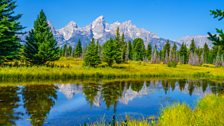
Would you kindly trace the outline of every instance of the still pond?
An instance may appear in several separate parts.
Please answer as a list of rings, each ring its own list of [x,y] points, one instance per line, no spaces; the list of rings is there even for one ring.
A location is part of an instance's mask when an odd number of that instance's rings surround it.
[[[0,125],[9,125],[28,126],[32,125],[37,126],[67,126],[82,125],[86,123],[92,123],[104,120],[109,123],[113,120],[120,121],[124,120],[127,114],[132,119],[146,119],[151,116],[158,117],[163,108],[174,103],[186,103],[193,109],[198,100],[207,94],[213,93],[218,95],[224,91],[224,84],[206,80],[146,80],[139,81],[124,81],[88,83],[64,83],[42,84],[30,84],[22,85],[18,84],[13,86],[5,86],[4,83],[0,85]]]

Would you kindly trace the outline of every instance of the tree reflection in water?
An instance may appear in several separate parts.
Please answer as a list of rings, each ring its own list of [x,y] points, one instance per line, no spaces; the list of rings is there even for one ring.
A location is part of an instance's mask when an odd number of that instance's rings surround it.
[[[43,125],[48,113],[54,105],[57,98],[57,93],[56,95],[57,87],[54,85],[27,85],[29,86],[25,86],[22,91],[24,104],[24,108],[26,109],[26,113],[30,116],[31,124],[34,126],[41,126]]]
[[[15,86],[12,86],[8,87],[0,87],[0,125],[3,126],[8,126],[15,125],[15,121],[21,118],[22,114],[21,112],[15,111],[15,109],[19,107],[19,105],[20,99],[18,95],[19,87]]]
[[[18,87],[19,86],[14,86],[8,87],[4,86],[0,87],[0,125],[16,125],[16,121],[22,118],[23,114],[27,114],[29,118],[31,124],[35,126],[42,126],[47,118],[48,114],[54,105],[57,99],[57,95],[58,88],[62,89],[68,87],[68,90],[75,94],[75,91],[83,93],[86,100],[90,106],[94,106],[101,107],[100,102],[104,102],[107,109],[113,109],[113,113],[110,118],[110,124],[115,124],[117,118],[117,109],[118,103],[128,104],[128,102],[138,97],[145,95],[149,95],[151,93],[163,90],[165,95],[173,92],[171,91],[176,91],[186,93],[190,95],[204,95],[204,93],[224,94],[224,88],[223,84],[205,80],[188,80],[184,79],[182,80],[160,80],[138,81],[120,81],[101,83],[86,83],[81,85],[69,84],[68,86],[59,84],[60,85],[30,85]],[[18,111],[20,106],[24,107],[25,111],[22,113]],[[63,93],[69,93],[68,91]],[[66,89],[62,91],[67,91]],[[72,95],[73,99],[75,97]]]

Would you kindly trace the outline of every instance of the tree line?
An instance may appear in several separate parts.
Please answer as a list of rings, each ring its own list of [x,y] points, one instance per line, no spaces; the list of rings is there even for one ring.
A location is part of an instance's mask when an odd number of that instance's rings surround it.
[[[132,41],[127,42],[126,43],[122,36],[116,36],[115,39],[111,39],[109,40],[104,44],[102,46],[96,43],[95,44],[94,38],[92,41],[88,46],[85,53],[84,54],[84,59],[85,65],[95,67],[101,63],[101,62],[105,62],[109,65],[107,66],[112,66],[115,62],[116,64],[125,63],[131,60],[136,61],[145,61],[150,62],[155,64],[163,62],[165,64],[176,64],[179,62],[183,64],[199,65],[204,64],[210,64],[212,63],[217,64],[219,63],[219,59],[217,57],[218,48],[215,45],[211,50],[206,42],[203,47],[203,48],[196,47],[195,41],[193,40],[192,39],[189,49],[185,43],[182,43],[182,44],[179,49],[176,43],[171,44],[168,40],[162,49],[160,51],[155,44],[154,48],[150,43],[145,47],[144,41],[140,38],[137,38]],[[118,35],[119,35],[119,29],[118,27],[117,34]]]
[[[132,41],[126,41],[124,34],[121,34],[119,28],[117,28],[116,34],[115,38],[111,38],[102,45],[97,41],[93,38],[89,44],[84,48],[83,47],[80,39],[75,46],[71,46],[66,44],[60,48],[55,39],[47,21],[47,17],[42,9],[34,23],[34,27],[29,32],[24,45],[21,44],[19,36],[25,33],[21,32],[24,28],[19,21],[22,15],[20,14],[15,14],[16,3],[15,0],[2,0],[0,3],[0,64],[17,59],[23,59],[31,64],[41,65],[46,63],[48,61],[53,61],[57,60],[61,57],[73,57],[82,58],[84,61],[84,65],[87,66],[96,67],[105,62],[110,68],[114,63],[118,64],[125,63],[131,60],[136,61],[145,61],[153,63],[160,63],[162,62],[171,66],[176,66],[177,63],[196,65],[207,64],[214,64],[218,66],[224,66],[224,34],[221,29],[217,29],[217,34],[213,34],[209,33],[209,39],[213,42],[214,46],[210,49],[206,42],[202,48],[197,47],[194,40],[192,40],[189,49],[184,42],[180,47],[175,43],[170,43],[168,40],[162,49],[158,49],[157,45],[151,45],[150,43],[146,46],[144,42],[141,38],[137,38]],[[220,10],[210,11],[214,17],[219,19],[220,22],[224,17],[224,11]]]

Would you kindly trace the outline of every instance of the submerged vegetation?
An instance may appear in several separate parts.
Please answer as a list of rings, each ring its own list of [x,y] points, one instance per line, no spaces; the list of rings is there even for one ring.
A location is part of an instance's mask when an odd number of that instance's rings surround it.
[[[148,119],[138,120],[131,120],[127,117],[125,121],[121,122],[116,122],[115,124],[119,126],[156,126],[154,125],[161,126],[223,126],[224,124],[224,114],[223,110],[224,102],[224,97],[222,96],[211,95],[207,95],[199,101],[194,109],[192,110],[188,105],[184,104],[177,104],[167,107],[162,110],[162,112],[157,121],[156,122],[155,117],[149,117]],[[90,124],[90,126],[105,126],[109,125],[107,123],[102,121],[94,124]]]

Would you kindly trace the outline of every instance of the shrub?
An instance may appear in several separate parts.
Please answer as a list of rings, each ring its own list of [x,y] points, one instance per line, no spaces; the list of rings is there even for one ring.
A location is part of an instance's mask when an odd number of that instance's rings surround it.
[[[170,61],[172,62],[168,62],[168,67],[171,67],[176,68],[177,64],[177,62],[175,61]]]
[[[104,62],[100,64],[97,66],[103,68],[110,66],[106,63]]]

